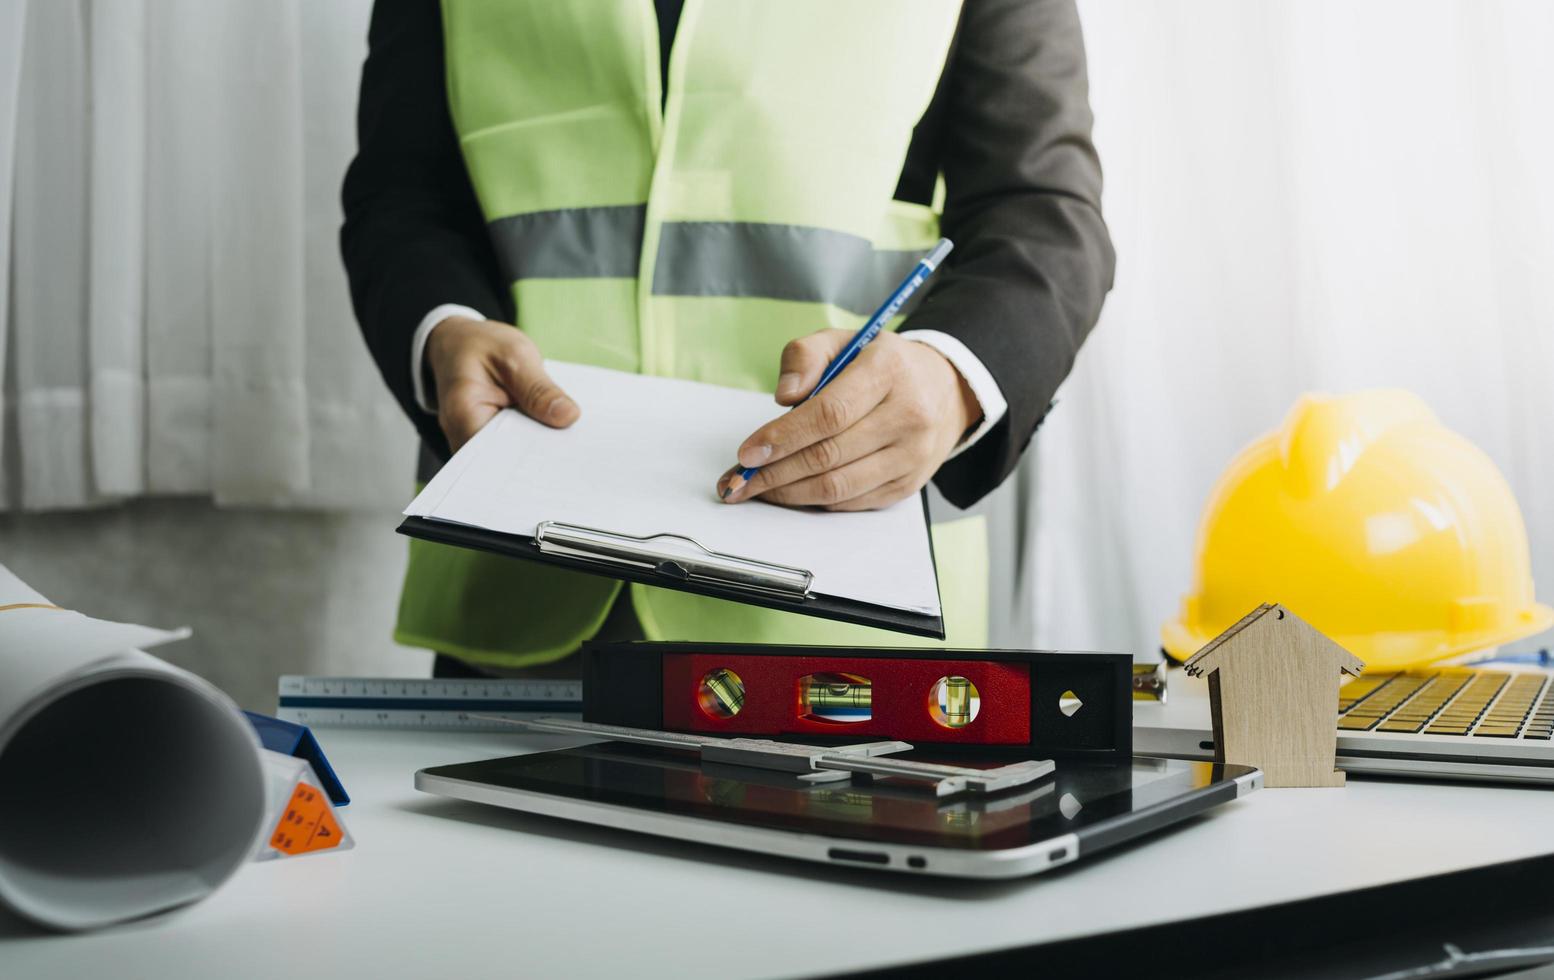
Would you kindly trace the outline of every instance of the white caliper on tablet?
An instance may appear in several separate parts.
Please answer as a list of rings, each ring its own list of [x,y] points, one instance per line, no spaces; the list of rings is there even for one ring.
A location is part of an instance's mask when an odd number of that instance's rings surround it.
[[[1054,772],[1052,760],[1025,760],[989,770],[886,757],[913,749],[911,744],[900,741],[882,741],[836,746],[820,746],[751,738],[726,738],[643,729],[558,718],[514,719],[471,715],[485,720],[498,721],[538,732],[587,736],[629,743],[697,752],[704,761],[797,773],[799,779],[814,782],[842,781],[858,774],[928,783],[939,798],[965,793],[990,794],[1027,784]]]

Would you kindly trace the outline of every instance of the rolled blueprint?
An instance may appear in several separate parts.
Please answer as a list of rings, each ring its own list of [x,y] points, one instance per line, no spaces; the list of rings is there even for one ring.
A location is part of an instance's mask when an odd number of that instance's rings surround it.
[[[0,565],[0,903],[40,925],[61,930],[89,929],[191,903],[209,895],[254,854],[266,815],[266,780],[256,735],[233,703],[210,683],[146,654],[140,649],[189,635],[94,619],[52,605]]]

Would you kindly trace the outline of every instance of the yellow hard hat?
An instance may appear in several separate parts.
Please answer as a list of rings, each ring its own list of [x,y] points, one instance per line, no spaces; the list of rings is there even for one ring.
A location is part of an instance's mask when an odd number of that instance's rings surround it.
[[[1407,391],[1376,390],[1341,396],[1306,394],[1297,401],[1280,428],[1254,441],[1233,460],[1210,495],[1199,529],[1193,591],[1183,601],[1179,618],[1162,627],[1162,647],[1175,659],[1185,659],[1263,602],[1281,603],[1364,661],[1368,671],[1403,669],[1518,639],[1554,626],[1554,610],[1535,601],[1525,527],[1515,499],[1493,462],[1469,441],[1444,427],[1421,400]]]

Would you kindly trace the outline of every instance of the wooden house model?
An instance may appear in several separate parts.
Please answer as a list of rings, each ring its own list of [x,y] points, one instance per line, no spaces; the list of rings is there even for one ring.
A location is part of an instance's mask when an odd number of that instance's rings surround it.
[[[1216,761],[1260,767],[1267,787],[1344,786],[1344,772],[1334,770],[1338,697],[1342,673],[1358,676],[1364,666],[1363,662],[1279,604],[1263,604],[1223,632],[1183,664],[1190,676],[1206,676],[1210,692]]]

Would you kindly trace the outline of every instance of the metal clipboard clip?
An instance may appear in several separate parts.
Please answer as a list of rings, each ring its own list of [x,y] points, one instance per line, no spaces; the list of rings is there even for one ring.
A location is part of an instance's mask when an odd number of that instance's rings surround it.
[[[714,552],[685,535],[664,533],[640,537],[551,521],[538,524],[534,539],[541,553],[567,556],[608,564],[651,570],[664,577],[686,582],[711,584],[799,602],[808,596],[814,575],[807,570]]]

